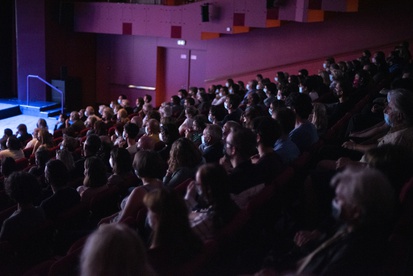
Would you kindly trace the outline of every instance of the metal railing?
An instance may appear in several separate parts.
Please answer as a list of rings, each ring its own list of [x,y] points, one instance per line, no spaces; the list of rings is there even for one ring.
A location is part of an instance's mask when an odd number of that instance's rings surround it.
[[[27,85],[26,89],[27,97],[26,102],[27,100],[27,105],[29,105],[29,101],[30,97],[29,98],[30,92],[30,78],[34,78],[39,80],[59,93],[60,93],[61,97],[61,112],[63,115],[64,111],[64,98],[63,91],[54,86],[53,85],[37,75],[28,75],[26,79]]]

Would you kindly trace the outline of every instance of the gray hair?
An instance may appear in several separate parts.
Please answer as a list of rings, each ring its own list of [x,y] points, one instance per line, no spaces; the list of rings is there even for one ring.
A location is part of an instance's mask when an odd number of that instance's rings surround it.
[[[396,108],[398,112],[402,113],[406,124],[410,126],[411,125],[413,125],[413,92],[405,89],[395,89],[388,92],[388,99],[393,99],[395,107]]]
[[[393,190],[385,175],[383,175],[380,171],[370,168],[359,169],[353,168],[349,168],[338,174],[332,179],[331,184],[334,187],[338,187],[341,191],[346,203],[350,205],[359,207],[361,210],[360,226],[365,226],[384,225],[390,221],[392,217],[395,199]]]

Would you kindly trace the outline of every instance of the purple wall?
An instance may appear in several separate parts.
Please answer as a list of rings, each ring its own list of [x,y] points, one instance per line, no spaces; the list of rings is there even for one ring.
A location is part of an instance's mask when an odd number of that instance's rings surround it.
[[[35,1],[31,0],[16,0],[16,29],[17,57],[18,98],[21,100],[27,100],[26,93],[26,76],[30,74],[39,76],[43,78],[46,78],[45,49],[45,21],[44,17],[45,11],[45,5],[44,0]],[[38,80],[32,79],[30,82],[30,101],[42,101],[46,99],[46,86]]]
[[[273,77],[278,69],[286,65],[320,59],[328,56],[357,51],[366,48],[372,48],[392,43],[397,43],[402,40],[412,38],[413,22],[410,18],[408,9],[403,9],[403,3],[388,3],[381,1],[380,8],[370,9],[370,5],[378,2],[370,0],[363,2],[358,13],[331,13],[326,17],[325,22],[315,23],[284,23],[281,28],[265,29],[257,29],[245,34],[229,35],[216,39],[204,41],[196,40],[187,40],[186,46],[178,46],[175,39],[120,35],[98,35],[97,50],[97,75],[98,101],[107,102],[111,99],[115,99],[120,92],[127,93],[132,99],[147,92],[118,88],[130,84],[155,86],[156,62],[156,47],[165,47],[169,49],[194,50],[203,50],[205,55],[205,65],[204,75],[197,77],[206,80],[204,84],[194,83],[189,85],[201,85],[206,86],[210,83],[221,82],[228,77],[248,76],[250,72],[266,72],[267,77]],[[182,74],[187,74],[186,70],[180,69],[179,55],[175,60],[177,69],[169,73],[168,81],[182,79]],[[164,100],[168,100],[181,86],[179,82],[166,83],[166,91]],[[248,81],[249,77],[240,80]]]

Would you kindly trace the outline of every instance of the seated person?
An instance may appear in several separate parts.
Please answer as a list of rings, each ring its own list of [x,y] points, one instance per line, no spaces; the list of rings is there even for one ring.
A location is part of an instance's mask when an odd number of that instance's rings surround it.
[[[50,185],[54,194],[41,202],[40,206],[44,211],[45,214],[48,219],[56,219],[58,215],[68,210],[75,205],[80,202],[80,197],[76,190],[68,186],[68,180],[69,176],[68,171],[65,165],[59,160],[51,160],[46,164],[45,171],[45,177],[47,181]]]
[[[16,136],[19,141],[20,141],[22,148],[24,148],[28,142],[32,139],[32,135],[27,132],[27,126],[24,124],[19,124],[17,127]]]
[[[199,147],[202,153],[202,155],[207,163],[218,163],[220,158],[223,156],[222,132],[222,129],[218,125],[212,124],[208,124],[205,128],[201,137],[202,143]]]
[[[126,193],[127,189],[133,186],[137,186],[139,183],[138,179],[132,171],[132,161],[131,156],[127,150],[122,148],[114,147],[110,153],[109,163],[112,168],[113,173],[108,179],[108,186],[116,186],[123,192],[121,193]]]
[[[18,139],[14,136],[10,136],[7,140],[6,144],[7,148],[8,149],[1,150],[0,153],[0,159],[2,160],[7,157],[11,157],[16,160],[20,159],[25,157],[22,148],[21,150],[21,145]]]
[[[81,198],[81,201],[86,202],[90,202],[94,196],[103,191],[108,190],[107,182],[106,167],[102,160],[95,156],[93,156],[86,159],[84,163],[84,176],[83,185],[78,187],[77,190]]]
[[[291,141],[290,137],[288,135],[295,127],[295,116],[294,112],[290,109],[286,108],[281,108],[276,114],[275,118],[278,122],[280,126],[281,130],[281,137],[275,142],[274,146],[274,150],[280,157],[284,165],[289,165],[300,156],[300,151],[295,143]]]
[[[198,170],[196,176],[196,181],[192,181],[188,186],[185,198],[190,211],[194,211],[189,214],[189,218],[192,229],[204,240],[213,238],[217,231],[223,228],[234,216],[239,210],[238,206],[231,199],[228,189],[228,176],[224,168],[218,164],[204,164]]]

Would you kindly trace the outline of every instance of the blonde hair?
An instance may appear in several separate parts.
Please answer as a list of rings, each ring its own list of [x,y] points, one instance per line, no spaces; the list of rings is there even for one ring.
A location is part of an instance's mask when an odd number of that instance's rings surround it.
[[[81,276],[121,275],[128,276],[141,275],[153,275],[154,273],[149,265],[143,243],[137,234],[127,226],[122,224],[107,224],[102,226],[90,235],[83,249],[81,257]]]

